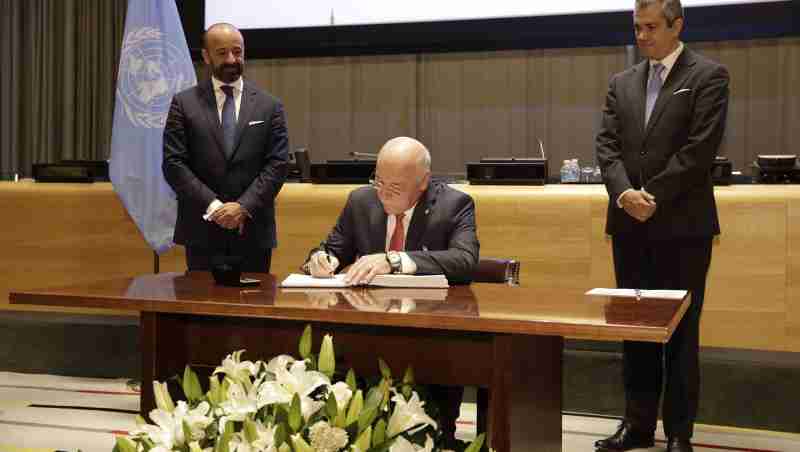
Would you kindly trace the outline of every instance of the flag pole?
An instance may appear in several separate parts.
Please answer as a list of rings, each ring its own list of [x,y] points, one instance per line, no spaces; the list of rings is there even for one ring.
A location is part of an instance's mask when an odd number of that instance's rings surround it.
[[[160,267],[159,256],[157,252],[153,251],[154,263],[154,273],[157,274],[159,273]]]

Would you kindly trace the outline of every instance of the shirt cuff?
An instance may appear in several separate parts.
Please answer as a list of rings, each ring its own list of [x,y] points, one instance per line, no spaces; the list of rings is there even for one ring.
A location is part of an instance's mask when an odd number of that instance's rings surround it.
[[[401,271],[399,271],[403,274],[415,274],[417,270],[417,266],[415,262],[409,257],[407,253],[403,252],[400,252],[401,262]]]
[[[624,195],[629,192],[634,191],[636,191],[632,188],[628,188],[630,189],[627,189],[620,194],[616,201],[617,207],[622,208],[623,208],[621,201]]]
[[[206,213],[203,217],[204,220],[209,221],[212,214],[223,205],[223,203],[217,199],[214,199],[211,203],[207,208]]]

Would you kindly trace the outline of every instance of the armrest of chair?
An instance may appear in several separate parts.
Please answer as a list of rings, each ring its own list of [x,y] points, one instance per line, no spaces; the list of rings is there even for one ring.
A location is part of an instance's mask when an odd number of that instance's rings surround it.
[[[512,259],[490,258],[481,258],[473,275],[473,282],[503,283],[511,285],[519,285],[519,277],[520,265],[518,261]]]

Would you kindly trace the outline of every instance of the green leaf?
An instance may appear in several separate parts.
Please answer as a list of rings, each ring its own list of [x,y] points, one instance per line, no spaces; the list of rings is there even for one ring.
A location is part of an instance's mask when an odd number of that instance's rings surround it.
[[[337,401],[334,394],[331,390],[328,394],[328,398],[326,402],[326,412],[329,419],[335,419],[339,412]]]
[[[191,370],[191,368],[187,365],[185,369],[182,381],[182,385],[183,391],[188,400],[193,403],[199,401],[203,396],[202,389],[197,374]]]
[[[293,432],[298,432],[302,426],[302,422],[301,403],[299,395],[296,392],[293,397],[289,411],[289,426]]]
[[[137,449],[135,443],[128,438],[120,435],[117,439],[115,447],[121,452],[136,452]]]
[[[359,448],[359,450],[363,451],[367,451],[370,447],[371,444],[372,430],[371,426],[367,426],[363,431],[358,437],[354,445]]]
[[[249,418],[244,419],[244,427],[243,429],[245,438],[248,443],[252,443],[258,439],[258,431],[255,422]]]
[[[356,375],[353,369],[351,368],[347,373],[345,381],[348,386],[353,392],[357,391],[357,386]]]
[[[362,390],[357,390],[353,397],[351,398],[347,412],[346,420],[345,421],[345,425],[349,425],[354,422],[357,421],[363,408],[363,395]]]
[[[392,376],[391,374],[391,370],[387,363],[381,358],[378,359],[379,363],[379,366],[381,374],[382,375],[384,379],[391,380]]]
[[[401,391],[402,394],[406,400],[410,400],[413,394],[413,388],[409,385],[403,385]]]
[[[299,345],[299,353],[302,359],[307,359],[311,353],[312,345],[312,328],[310,324],[305,327],[305,328],[300,340]]]
[[[281,423],[277,424],[274,435],[275,448],[279,448],[282,444],[286,443],[289,437],[288,430],[288,425],[282,421]]]
[[[386,439],[386,432],[387,424],[384,418],[380,418],[377,422],[373,430],[372,444],[376,446],[382,444]]]
[[[186,419],[182,419],[182,427],[185,440],[186,444],[192,441],[192,431],[190,426]]]
[[[464,452],[479,452],[483,445],[485,438],[485,433],[481,433],[481,434],[477,436],[473,442],[468,445]]]
[[[225,423],[224,432],[217,442],[217,446],[215,449],[216,452],[229,452],[229,448],[230,442],[234,433],[233,421],[229,421]]]
[[[378,415],[378,408],[366,406],[362,411],[358,419],[358,429],[359,433],[363,432],[365,429],[369,427]]]

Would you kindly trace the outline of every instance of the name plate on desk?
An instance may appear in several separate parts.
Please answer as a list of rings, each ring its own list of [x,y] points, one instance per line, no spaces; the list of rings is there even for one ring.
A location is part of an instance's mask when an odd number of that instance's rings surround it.
[[[548,173],[547,159],[533,158],[524,158],[522,159],[482,159],[480,163],[467,163],[467,178],[472,185],[545,185]]]
[[[312,183],[340,184],[365,184],[369,182],[370,176],[374,173],[376,164],[374,160],[331,160],[324,163],[311,163],[311,179]]]

